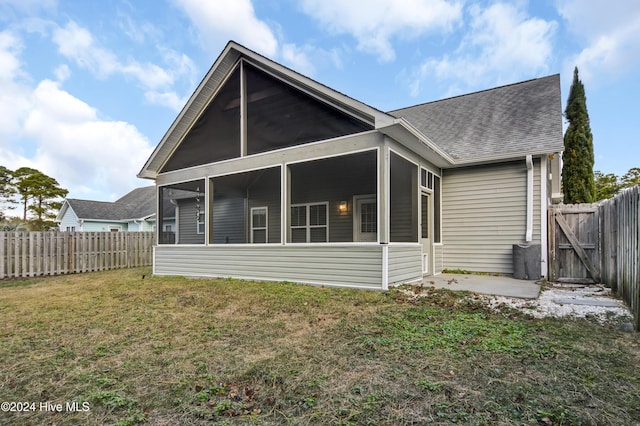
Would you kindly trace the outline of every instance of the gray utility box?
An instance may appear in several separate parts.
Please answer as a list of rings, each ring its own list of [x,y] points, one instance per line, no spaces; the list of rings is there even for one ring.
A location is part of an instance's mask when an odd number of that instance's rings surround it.
[[[513,244],[513,277],[517,279],[526,280],[538,280],[541,276],[541,244]]]

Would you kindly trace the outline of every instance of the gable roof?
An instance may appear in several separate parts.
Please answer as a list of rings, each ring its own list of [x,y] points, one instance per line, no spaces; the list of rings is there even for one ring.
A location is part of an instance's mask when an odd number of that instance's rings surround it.
[[[140,171],[137,177],[155,179],[215,96],[239,61],[244,60],[308,94],[372,125],[381,132],[413,147],[438,167],[449,167],[521,158],[526,154],[539,155],[563,151],[562,117],[559,74],[396,110],[385,113],[330,88],[252,51],[230,40]]]
[[[393,117],[381,111],[352,98],[269,59],[233,41],[229,41],[225,48],[221,53],[159,143],[137,176],[141,178],[155,178],[161,169],[163,165],[172,154],[209,104],[229,74],[240,60],[243,59],[269,72],[274,76],[318,99],[337,107],[341,110],[353,115],[364,121],[376,126],[393,121]]]
[[[108,202],[68,198],[64,201],[73,211],[79,220],[92,220],[121,221],[146,218],[155,214],[156,204],[156,195],[155,186],[149,186],[135,189],[116,201],[117,202]],[[63,209],[60,210],[59,219],[64,213]]]
[[[560,77],[556,75],[531,80],[478,92],[418,105],[389,112],[394,117],[405,119],[420,132],[428,137],[453,158],[455,164],[459,164],[521,157],[524,153],[529,154],[544,154],[563,150],[562,119],[560,89]]]

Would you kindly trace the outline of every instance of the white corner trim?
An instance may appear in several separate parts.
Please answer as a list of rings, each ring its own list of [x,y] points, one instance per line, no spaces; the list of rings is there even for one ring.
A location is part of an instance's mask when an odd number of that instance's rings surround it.
[[[541,238],[541,277],[548,277],[548,218],[547,207],[549,203],[548,196],[548,183],[549,177],[547,169],[547,156],[541,158],[540,171],[540,182],[541,186],[540,203]]]
[[[382,244],[382,290],[386,291],[389,287],[389,248],[388,244]]]
[[[526,155],[527,176],[526,213],[526,233],[525,238],[526,242],[531,242],[533,238],[533,193],[534,189],[533,180],[533,176],[534,172],[533,167],[532,155]]]

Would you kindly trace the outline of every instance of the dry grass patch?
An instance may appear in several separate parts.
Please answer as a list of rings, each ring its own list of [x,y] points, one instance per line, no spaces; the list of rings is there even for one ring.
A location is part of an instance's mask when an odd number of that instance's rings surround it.
[[[513,311],[492,312],[469,296],[430,289],[428,297],[413,301],[398,291],[382,292],[321,288],[284,283],[256,283],[240,281],[149,277],[149,269],[135,269],[9,283],[0,287],[0,346],[0,394],[3,401],[41,402],[86,404],[90,411],[49,413],[38,410],[0,413],[1,424],[288,424],[483,424],[632,424],[640,418],[639,335],[617,331],[616,326],[569,320],[533,320]]]

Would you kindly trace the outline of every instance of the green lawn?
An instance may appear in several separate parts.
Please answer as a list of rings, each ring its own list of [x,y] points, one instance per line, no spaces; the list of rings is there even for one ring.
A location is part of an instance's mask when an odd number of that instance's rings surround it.
[[[431,294],[417,302],[406,299],[398,290],[383,292],[321,288],[285,283],[256,283],[243,281],[150,277],[150,268],[65,276],[25,281],[0,282],[0,399],[24,412],[0,412],[0,424],[109,424],[126,425],[253,424],[334,425],[460,424],[601,425],[637,424],[640,419],[640,342],[639,334],[619,332],[615,321],[603,326],[594,322],[553,319],[534,320],[513,311],[491,312],[471,295],[424,289]]]

